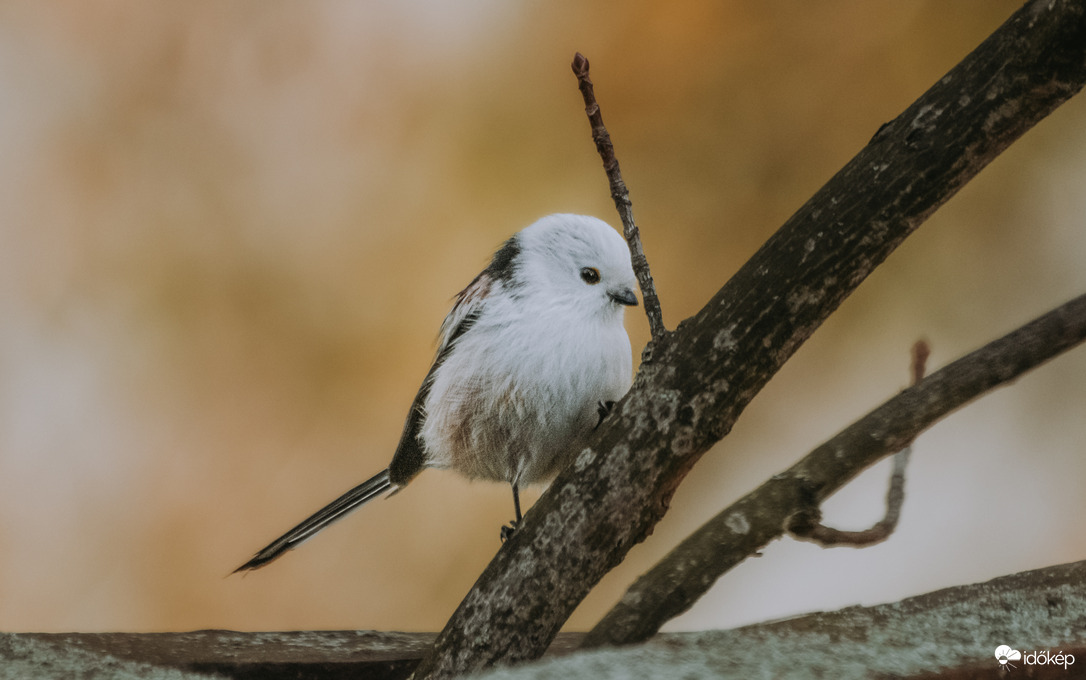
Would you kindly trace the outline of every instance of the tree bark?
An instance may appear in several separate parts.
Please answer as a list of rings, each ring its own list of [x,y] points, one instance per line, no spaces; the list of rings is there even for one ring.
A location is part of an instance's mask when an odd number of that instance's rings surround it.
[[[934,211],[1016,139],[1082,88],[1086,78],[1086,0],[1035,0],[1027,4],[899,116],[881,128],[866,147],[805,204],[700,311],[654,345],[651,360],[643,364],[632,389],[597,430],[587,449],[551,485],[475,584],[416,671],[415,678],[447,678],[499,663],[507,664],[539,657],[589,590],[650,532],[665,512],[677,485],[706,450],[726,435],[749,402],[805,340],[874,269]]]
[[[562,654],[549,653],[543,662],[501,672],[503,678],[668,678],[766,678],[858,680],[893,677],[899,680],[1039,678],[1081,678],[1086,660],[1086,562],[1075,562],[997,578],[984,583],[953,587],[892,603],[822,612],[729,630],[661,634],[644,645],[569,654],[581,636],[563,633],[555,642]],[[145,678],[267,680],[338,680],[348,678],[400,680],[417,661],[433,634],[362,631],[310,631],[283,633],[249,633],[229,631],[199,631],[184,633],[104,633],[18,634],[0,633],[0,678],[135,680]],[[993,652],[1001,644],[1023,652],[1011,675],[1004,674]],[[1048,652],[1047,658],[1027,659],[1029,652]],[[1054,663],[1057,654],[1063,652],[1066,665]]]
[[[1081,296],[943,368],[895,396],[823,444],[786,471],[778,474],[703,525],[633,584],[622,599],[585,637],[584,647],[631,644],[651,638],[665,622],[689,609],[723,574],[783,534],[797,515],[817,510],[820,504],[866,468],[896,451],[958,407],[1086,340],[1086,295]]]
[[[1002,680],[1018,678],[1067,680],[1083,677],[1086,658],[1086,562],[1076,562],[1003,577],[982,583],[953,587],[892,603],[822,612],[729,630],[663,634],[639,646],[594,650],[500,672],[488,680],[524,680],[578,677],[599,680],[638,678],[730,679],[783,678],[790,680],[877,680]],[[993,652],[1003,644],[1021,652],[1021,658],[1009,660],[1010,668],[1000,664]]]

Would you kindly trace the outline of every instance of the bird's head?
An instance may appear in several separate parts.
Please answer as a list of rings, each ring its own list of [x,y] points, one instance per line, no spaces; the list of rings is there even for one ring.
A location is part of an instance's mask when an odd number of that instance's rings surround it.
[[[638,304],[635,292],[636,282],[627,245],[621,236],[606,223],[593,217],[570,214],[554,214],[541,219],[519,232],[498,252],[491,267],[501,266],[503,258],[508,269],[507,286],[513,294],[551,301],[554,305],[570,306],[574,305],[588,313],[621,317],[625,307]]]

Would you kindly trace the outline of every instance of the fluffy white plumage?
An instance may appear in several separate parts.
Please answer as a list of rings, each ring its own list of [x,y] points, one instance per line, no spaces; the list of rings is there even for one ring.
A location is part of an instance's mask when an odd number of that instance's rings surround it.
[[[598,403],[618,400],[629,387],[632,368],[630,343],[623,325],[623,305],[633,298],[634,277],[626,244],[611,227],[593,218],[574,215],[552,215],[521,231],[512,241],[520,250],[508,271],[485,271],[462,293],[452,318],[460,321],[443,329],[442,352],[465,316],[479,315],[431,375],[421,438],[429,466],[453,469],[469,477],[517,483],[543,482],[563,468],[598,422]],[[580,276],[585,267],[599,271],[599,282],[589,285]]]
[[[548,481],[573,459],[601,418],[601,407],[619,399],[629,388],[632,373],[631,348],[623,323],[624,307],[637,304],[629,252],[621,236],[605,223],[592,217],[557,213],[541,219],[510,238],[481,273],[457,297],[455,305],[442,324],[438,353],[409,413],[400,442],[389,468],[355,487],[269,545],[236,571],[262,567],[362,504],[387,491],[399,490],[425,467],[449,468],[470,477],[511,483],[519,521],[518,485]]]

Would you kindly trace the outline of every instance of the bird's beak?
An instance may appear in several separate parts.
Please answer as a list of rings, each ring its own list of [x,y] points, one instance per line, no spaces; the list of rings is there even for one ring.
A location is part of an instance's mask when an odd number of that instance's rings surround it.
[[[633,291],[629,288],[624,287],[616,290],[609,290],[608,293],[609,297],[616,303],[627,306],[637,306],[638,302],[637,298]]]

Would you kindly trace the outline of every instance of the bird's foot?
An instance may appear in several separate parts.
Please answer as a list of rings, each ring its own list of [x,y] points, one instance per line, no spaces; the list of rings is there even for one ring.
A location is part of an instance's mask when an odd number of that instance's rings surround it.
[[[598,401],[597,410],[599,418],[596,427],[598,428],[605,418],[609,415],[613,408],[615,403],[614,401]]]
[[[518,524],[517,520],[512,520],[509,525],[502,525],[500,532],[500,538],[502,543],[508,541],[514,534],[517,528]]]

